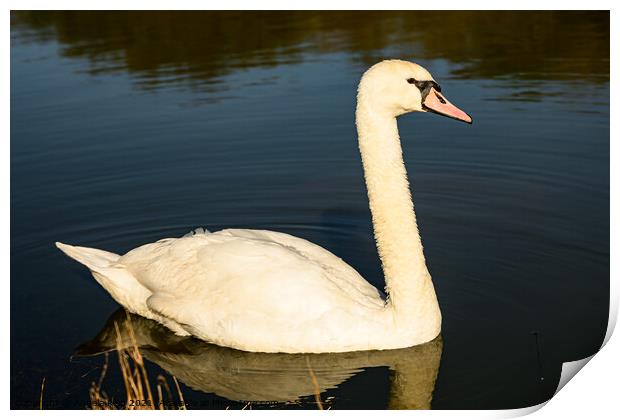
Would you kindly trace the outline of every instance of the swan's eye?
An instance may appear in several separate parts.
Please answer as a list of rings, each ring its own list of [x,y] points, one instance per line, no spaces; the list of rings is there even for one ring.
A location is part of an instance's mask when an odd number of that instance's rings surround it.
[[[423,91],[428,83],[429,82],[421,81],[417,81],[417,80],[413,78],[406,79],[409,84],[413,84],[414,85],[421,91]]]
[[[432,81],[419,81],[413,78],[408,78],[407,82],[414,85],[422,92],[429,90],[431,89],[429,88],[435,88],[438,92],[442,92],[440,87],[436,82]]]

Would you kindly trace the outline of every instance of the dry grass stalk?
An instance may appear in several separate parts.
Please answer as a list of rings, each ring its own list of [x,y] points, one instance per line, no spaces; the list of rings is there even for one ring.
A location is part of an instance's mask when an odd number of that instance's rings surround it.
[[[316,403],[319,409],[320,410],[324,410],[323,405],[320,396],[320,387],[318,381],[314,372],[310,364],[309,358],[306,355],[306,362],[307,366],[313,386],[314,386],[314,395]]]
[[[43,408],[43,394],[45,382],[45,377],[43,377],[41,386],[40,399],[40,410],[44,409]]]
[[[177,380],[175,376],[172,376],[173,380],[174,380],[181,404],[179,408],[181,410],[185,410],[186,408],[182,393],[179,385]]]

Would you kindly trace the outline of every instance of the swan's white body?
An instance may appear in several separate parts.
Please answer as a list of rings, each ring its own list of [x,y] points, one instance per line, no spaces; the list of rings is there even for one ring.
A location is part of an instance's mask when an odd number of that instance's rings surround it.
[[[190,334],[218,345],[257,352],[312,353],[404,348],[430,341],[440,333],[441,316],[432,281],[426,266],[405,170],[395,116],[412,111],[422,111],[425,99],[421,90],[401,82],[411,78],[426,81],[433,80],[428,72],[416,64],[394,60],[378,63],[365,73],[360,84],[356,120],[377,245],[384,270],[388,299],[384,300],[378,290],[361,277],[355,270],[330,252],[303,239],[278,232],[232,229],[212,233],[201,230],[181,238],[164,239],[135,249],[122,256],[95,249],[56,244],[69,256],[87,266],[97,280],[115,300],[130,311],[162,323],[178,334]]]

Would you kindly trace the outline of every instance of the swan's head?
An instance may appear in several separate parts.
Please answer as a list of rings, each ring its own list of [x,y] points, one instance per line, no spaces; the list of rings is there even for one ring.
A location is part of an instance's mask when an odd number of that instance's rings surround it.
[[[359,85],[359,101],[365,101],[375,112],[385,112],[394,117],[411,112],[432,112],[472,124],[472,118],[467,114],[449,102],[441,91],[441,88],[426,69],[419,65],[411,62],[399,60],[385,60],[373,66],[364,73]]]

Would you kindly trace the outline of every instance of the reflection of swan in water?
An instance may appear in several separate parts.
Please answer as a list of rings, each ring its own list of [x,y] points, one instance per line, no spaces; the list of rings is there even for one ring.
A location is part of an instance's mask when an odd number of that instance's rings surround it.
[[[429,409],[438,371],[442,349],[441,337],[423,345],[404,349],[324,354],[255,353],[216,346],[191,337],[182,337],[174,334],[156,322],[134,315],[130,315],[136,341],[144,357],[178,378],[184,384],[196,390],[217,395],[234,401],[294,401],[302,397],[312,395],[316,392],[309,373],[309,366],[317,379],[321,392],[337,387],[351,377],[369,367],[387,366],[390,370],[390,393],[389,408],[406,408]],[[76,355],[92,355],[116,349],[117,338],[114,323],[123,324],[127,315],[123,309],[119,309],[110,318],[100,333],[92,340],[78,347]],[[131,343],[125,328],[120,328],[124,347]]]

